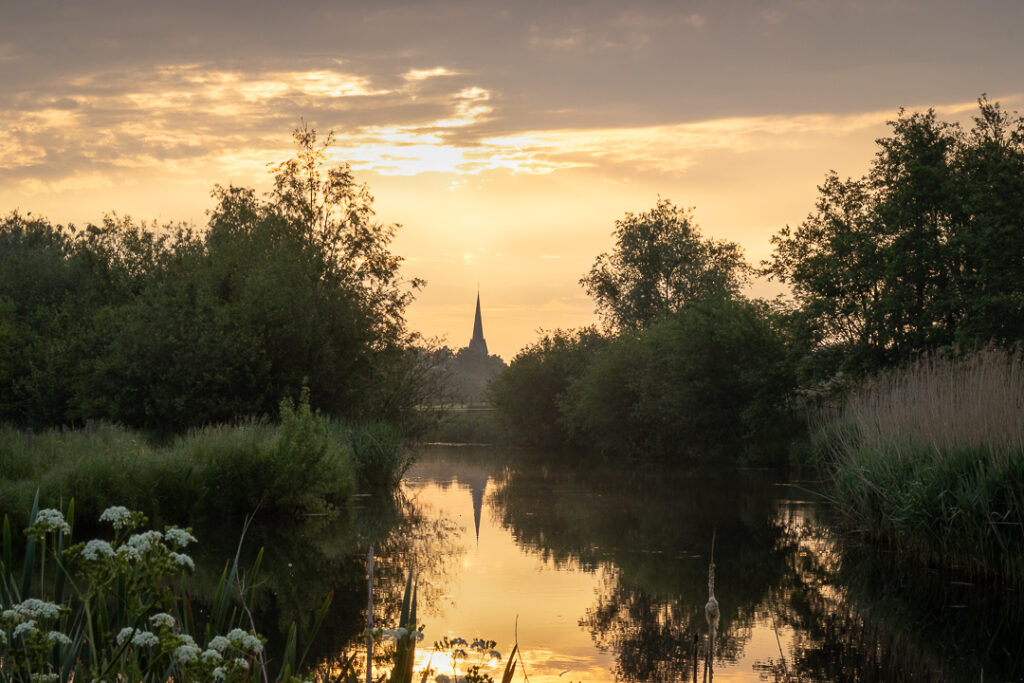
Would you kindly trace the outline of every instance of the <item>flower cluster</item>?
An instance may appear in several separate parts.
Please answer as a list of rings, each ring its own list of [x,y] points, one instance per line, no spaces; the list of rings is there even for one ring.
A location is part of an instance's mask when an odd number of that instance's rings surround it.
[[[34,520],[30,527],[26,531],[27,534],[38,539],[44,538],[46,534],[56,534],[60,533],[67,534],[71,534],[71,529],[63,515],[59,510],[47,508],[38,511]]]

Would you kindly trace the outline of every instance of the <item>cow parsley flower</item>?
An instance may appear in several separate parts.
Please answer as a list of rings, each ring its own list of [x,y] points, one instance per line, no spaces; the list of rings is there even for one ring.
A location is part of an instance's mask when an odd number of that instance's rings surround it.
[[[99,521],[104,522],[111,522],[115,529],[121,529],[130,527],[133,523],[132,514],[125,506],[113,506],[107,508],[100,516]]]
[[[141,554],[137,548],[127,545],[122,545],[117,549],[116,554],[117,556],[126,558],[130,562],[137,562],[141,560]]]
[[[109,542],[97,539],[93,539],[88,542],[82,552],[82,557],[87,560],[96,560],[101,558],[109,558],[114,556],[114,551]]]
[[[159,645],[159,637],[154,633],[147,631],[139,631],[132,638],[132,644],[139,647],[154,646]]]
[[[56,604],[34,598],[29,598],[20,603],[13,606],[13,610],[22,617],[32,619],[40,618],[43,619],[53,619],[59,616],[61,612],[61,607]]]
[[[195,569],[194,561],[188,555],[176,552],[168,553],[170,558],[181,567],[191,570]]]
[[[236,666],[244,670],[249,670],[249,664],[247,660],[243,658],[235,658],[234,662]]]
[[[164,532],[164,540],[168,541],[178,548],[182,548],[193,542],[198,540],[187,530],[175,527],[171,527]]]
[[[193,644],[185,644],[176,648],[174,652],[174,656],[178,663],[183,665],[197,661],[201,652],[200,648]]]
[[[212,676],[213,680],[218,681],[226,679],[226,670],[222,667],[216,667],[212,672]]]
[[[47,639],[55,644],[60,644],[65,646],[70,645],[72,641],[70,637],[63,633],[58,631],[51,631],[47,633]]]
[[[228,632],[227,637],[233,644],[241,645],[242,639],[243,639],[250,634],[248,632],[240,628],[235,628]]]
[[[201,657],[204,663],[219,662],[224,661],[221,653],[214,649],[208,649],[203,651]]]
[[[117,642],[119,646],[123,644],[125,640],[134,634],[137,630],[132,627],[123,627],[119,632],[116,638]]]
[[[12,638],[16,639],[24,634],[26,634],[38,631],[36,621],[31,619],[18,624],[15,628],[12,634]]]
[[[71,528],[65,520],[63,514],[57,509],[43,509],[38,511],[35,520],[30,529],[35,531],[44,533],[51,532],[55,533],[60,532],[67,534],[71,534]]]
[[[218,635],[211,639],[208,645],[208,647],[219,652],[223,652],[226,649],[231,646],[231,641],[225,636]]]
[[[151,530],[138,534],[134,534],[130,536],[127,542],[128,546],[135,549],[140,553],[144,553],[150,549],[156,543],[160,543],[163,538],[161,533],[155,530]]]
[[[175,625],[175,620],[173,616],[167,613],[156,613],[149,617],[150,624],[154,627],[172,629]]]

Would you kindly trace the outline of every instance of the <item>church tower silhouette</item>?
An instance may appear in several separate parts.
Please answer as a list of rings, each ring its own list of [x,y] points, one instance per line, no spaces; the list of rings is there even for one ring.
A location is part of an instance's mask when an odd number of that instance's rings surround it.
[[[474,323],[473,335],[469,343],[469,349],[476,351],[485,356],[488,356],[488,351],[486,341],[483,335],[482,328],[482,320],[481,313],[479,288],[478,291]]]

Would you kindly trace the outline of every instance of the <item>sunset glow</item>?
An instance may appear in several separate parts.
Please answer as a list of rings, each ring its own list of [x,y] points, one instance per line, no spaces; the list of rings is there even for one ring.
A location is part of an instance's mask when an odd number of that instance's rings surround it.
[[[267,165],[290,156],[290,131],[302,122],[337,135],[332,158],[349,163],[374,194],[379,221],[404,224],[395,251],[407,259],[406,273],[429,281],[408,314],[413,327],[458,347],[468,340],[476,285],[480,284],[485,328],[492,350],[509,359],[540,330],[591,323],[593,306],[576,283],[598,253],[608,248],[611,227],[626,212],[648,210],[659,195],[691,207],[705,234],[740,241],[754,263],[768,255],[768,237],[785,224],[798,224],[812,207],[816,186],[830,168],[845,176],[862,174],[873,156],[873,143],[900,108],[936,108],[945,118],[967,120],[982,92],[1008,109],[1024,106],[1024,84],[1020,81],[1022,9],[995,2],[966,8],[951,2],[921,13],[913,2],[883,9],[779,0],[728,9],[641,3],[624,10],[614,3],[466,7],[446,2],[339,8],[310,2],[303,12],[258,3],[241,19],[184,6],[153,11],[114,1],[97,3],[88,16],[72,4],[49,15],[30,8],[6,9],[0,27],[0,206],[81,224],[113,211],[159,222],[191,221],[202,226],[214,183],[268,187]],[[761,283],[757,293],[781,291]]]

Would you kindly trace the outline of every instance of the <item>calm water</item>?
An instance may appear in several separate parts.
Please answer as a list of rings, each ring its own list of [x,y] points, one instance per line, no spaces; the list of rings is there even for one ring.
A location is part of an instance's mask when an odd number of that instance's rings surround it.
[[[324,596],[334,591],[334,603],[309,658],[324,663],[357,649],[365,626],[366,550],[373,544],[377,558],[374,586],[377,625],[396,626],[405,573],[414,566],[420,583],[419,618],[426,630],[418,666],[425,666],[434,642],[444,636],[493,639],[506,657],[517,637],[531,683],[582,681],[692,681],[695,637],[702,681],[709,554],[715,536],[716,594],[722,611],[713,672],[716,681],[1024,681],[1024,602],[1019,593],[919,570],[899,569],[886,554],[839,543],[827,527],[828,508],[811,493],[817,483],[772,470],[726,468],[687,472],[639,469],[582,461],[566,464],[550,457],[473,448],[426,447],[392,500],[364,500],[353,516],[329,522],[309,521],[302,532],[253,528],[246,544],[267,547],[257,625],[263,633],[285,632],[292,619],[306,624]],[[502,661],[471,657],[458,665],[459,674],[474,664],[499,679]],[[430,666],[450,677],[451,661],[435,652]],[[205,578],[214,587],[221,564]]]
[[[713,674],[717,681],[1020,680],[1024,669],[1024,613],[1019,595],[928,573],[898,575],[884,555],[841,548],[824,523],[828,511],[810,492],[816,485],[771,470],[736,469],[693,472],[637,471],[606,465],[568,464],[480,449],[426,447],[404,481],[404,494],[433,530],[444,529],[442,554],[420,568],[429,608],[422,615],[428,643],[444,635],[495,639],[503,655],[511,649],[518,618],[518,639],[531,681],[649,681],[692,680],[695,634],[702,677],[709,552],[715,534],[716,592],[722,615]],[[498,678],[500,662],[473,660]]]

